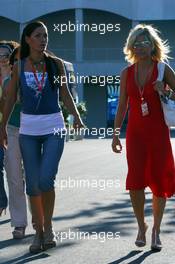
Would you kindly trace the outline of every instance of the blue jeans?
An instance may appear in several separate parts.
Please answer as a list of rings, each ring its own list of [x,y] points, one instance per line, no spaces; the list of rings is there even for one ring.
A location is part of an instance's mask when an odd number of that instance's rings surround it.
[[[50,191],[54,189],[54,183],[55,179],[58,169],[59,162],[63,152],[64,146],[64,138],[59,135],[53,135],[53,134],[37,136],[26,135],[20,134],[19,137],[19,142],[22,156],[24,165],[26,180],[26,193],[30,196],[39,196],[42,192],[46,192]]]
[[[4,185],[4,151],[3,147],[0,147],[0,208],[6,208],[8,203],[8,201]]]

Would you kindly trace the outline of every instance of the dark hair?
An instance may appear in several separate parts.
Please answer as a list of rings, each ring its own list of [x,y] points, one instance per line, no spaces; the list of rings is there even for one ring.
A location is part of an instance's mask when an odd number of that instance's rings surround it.
[[[43,22],[39,21],[35,21],[30,23],[24,28],[21,39],[20,57],[21,60],[29,56],[30,54],[30,48],[25,39],[27,37],[25,36],[30,37],[33,32],[39,27],[46,27],[46,26]],[[48,78],[50,83],[53,88],[56,86],[54,82],[54,75],[57,74],[57,77],[60,73],[60,70],[59,70],[57,65],[53,57],[49,55],[50,54],[46,52],[45,55],[45,59],[46,67],[48,74]],[[55,72],[53,75],[54,70],[55,68]]]
[[[58,63],[57,65],[56,61],[53,56],[52,57],[49,53],[45,53],[45,59],[46,67],[48,74],[48,78],[51,85],[53,89],[57,87],[58,85],[58,84],[54,82],[54,76],[57,77],[60,75],[60,69],[58,67]]]
[[[30,52],[30,50],[29,46],[26,42],[25,38],[28,37],[30,37],[33,32],[39,27],[46,27],[44,23],[40,21],[35,21],[30,23],[24,28],[21,39],[21,43],[20,58],[23,59],[29,56]]]

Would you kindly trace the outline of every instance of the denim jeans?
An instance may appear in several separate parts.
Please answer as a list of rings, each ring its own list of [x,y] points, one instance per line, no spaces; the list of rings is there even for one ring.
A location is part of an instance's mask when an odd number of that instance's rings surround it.
[[[0,208],[6,208],[8,204],[8,201],[5,189],[4,182],[4,148],[2,147],[0,147]]]
[[[55,179],[58,169],[59,162],[63,152],[64,146],[64,138],[57,134],[57,135],[52,134],[39,136],[27,135],[20,134],[19,139],[20,147],[24,165],[26,180],[26,193],[30,196],[35,196],[39,195],[43,192],[46,192],[54,189],[54,185]]]

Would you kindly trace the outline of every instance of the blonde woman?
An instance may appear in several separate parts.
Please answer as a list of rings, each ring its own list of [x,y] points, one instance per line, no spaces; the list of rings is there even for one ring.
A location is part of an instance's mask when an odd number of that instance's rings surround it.
[[[121,74],[120,98],[118,110],[115,119],[115,125],[114,129],[120,129],[126,112],[129,105],[129,115],[127,128],[126,143],[128,170],[126,182],[126,189],[130,191],[130,196],[133,208],[138,224],[138,234],[135,242],[136,246],[141,247],[146,246],[146,231],[148,227],[145,222],[144,213],[144,208],[145,198],[144,189],[148,186],[153,194],[152,204],[154,221],[152,231],[152,236],[151,249],[160,251],[163,247],[160,238],[160,228],[167,197],[171,197],[175,192],[175,165],[170,141],[169,130],[165,123],[158,92],[159,88],[168,96],[174,97],[175,79],[175,75],[172,69],[166,64],[164,76],[164,83],[169,85],[170,88],[162,88],[161,82],[155,83],[158,74],[157,65],[158,62],[167,60],[168,56],[169,48],[166,42],[161,39],[156,29],[149,25],[145,25],[139,24],[131,30],[127,39],[124,49],[126,59],[131,65],[124,69]],[[114,152],[121,153],[122,147],[119,136],[114,135],[112,143],[112,148]]]

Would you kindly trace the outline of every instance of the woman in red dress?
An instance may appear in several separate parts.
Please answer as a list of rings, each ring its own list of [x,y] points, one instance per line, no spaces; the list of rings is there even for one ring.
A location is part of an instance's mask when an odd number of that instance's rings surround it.
[[[170,88],[162,88],[161,82],[156,82],[158,74],[157,63],[167,59],[169,50],[167,44],[161,40],[157,32],[152,26],[139,24],[131,30],[125,45],[124,50],[127,60],[131,65],[123,70],[121,76],[120,97],[118,110],[116,114],[114,130],[119,132],[121,126],[128,107],[129,105],[129,115],[127,128],[126,141],[127,158],[128,168],[128,173],[126,181],[126,189],[130,191],[131,201],[138,224],[138,234],[135,243],[138,247],[146,246],[146,238],[145,234],[148,227],[144,218],[144,207],[145,199],[144,188],[149,187],[153,194],[153,199],[152,203],[154,222],[152,230],[152,239],[151,246],[152,250],[161,250],[162,246],[159,235],[160,231],[160,226],[166,202],[166,198],[171,197],[175,192],[175,166],[170,139],[169,130],[165,123],[158,92],[159,88],[167,96],[171,95],[175,99],[175,94],[173,90],[175,87],[175,75],[172,69],[166,64],[164,76],[164,83],[169,85]],[[120,153],[122,149],[122,146],[118,135],[115,133],[112,143],[113,152]]]

